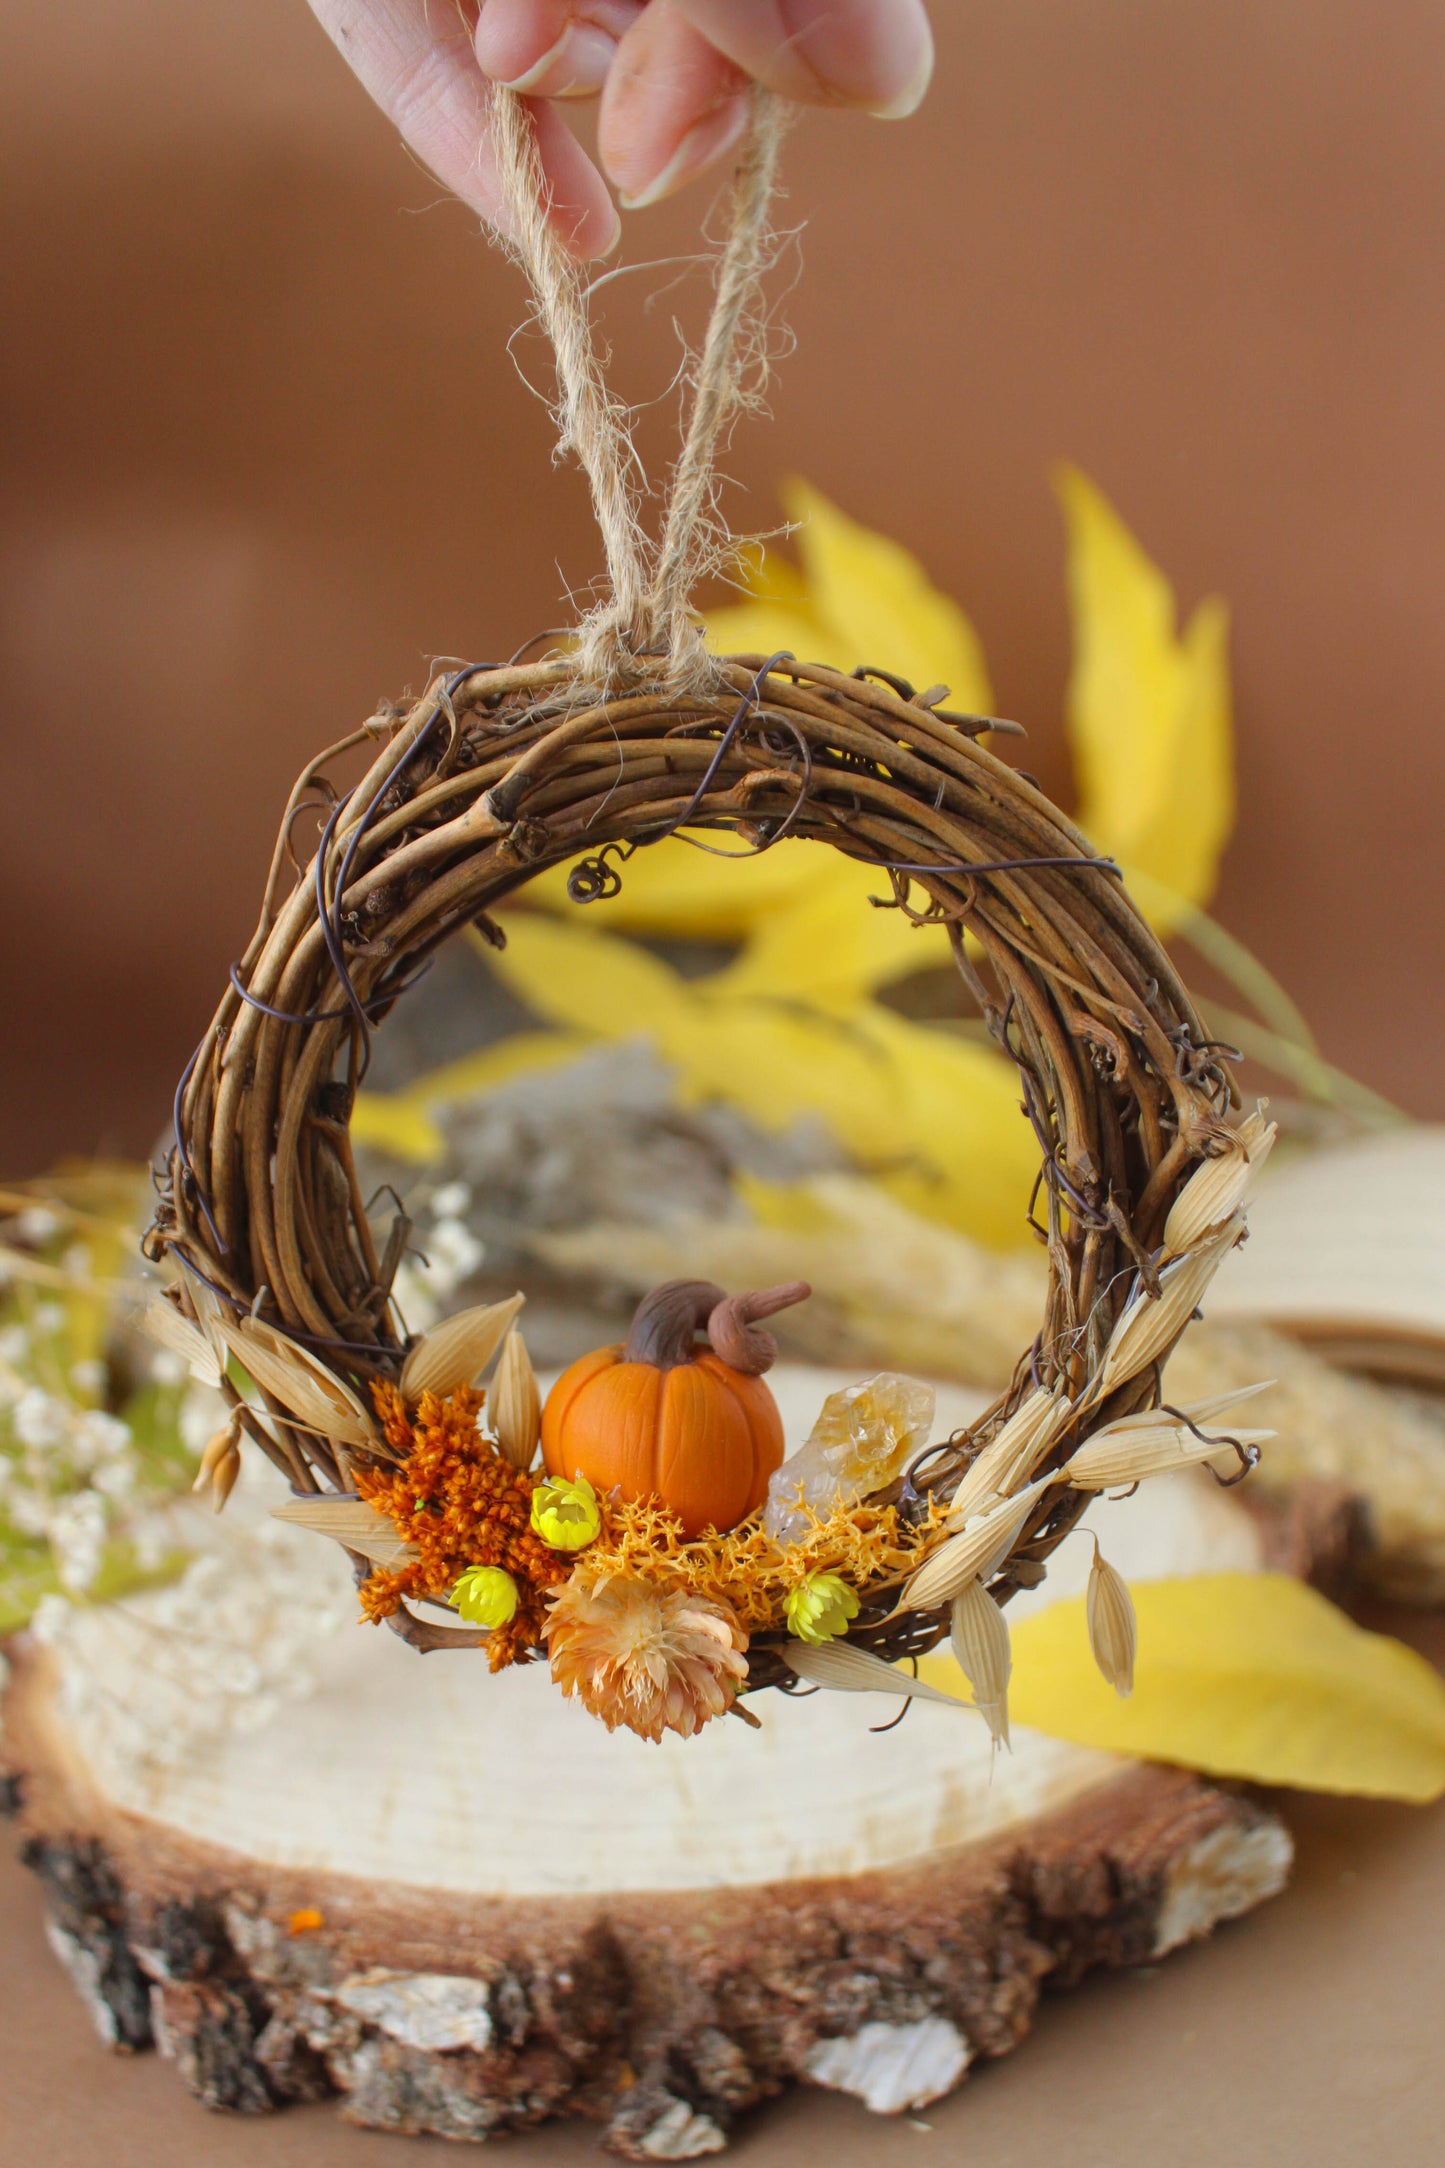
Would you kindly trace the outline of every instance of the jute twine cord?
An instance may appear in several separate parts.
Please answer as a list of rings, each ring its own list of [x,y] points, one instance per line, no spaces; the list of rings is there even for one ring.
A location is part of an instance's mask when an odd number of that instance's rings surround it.
[[[769,252],[770,221],[786,108],[771,92],[754,89],[749,131],[732,190],[725,241],[718,263],[714,303],[693,381],[690,415],[665,505],[659,549],[651,551],[639,511],[638,464],[624,407],[607,389],[592,330],[581,272],[565,251],[550,216],[546,184],[526,106],[517,95],[498,85],[492,97],[492,130],[502,188],[513,226],[513,251],[526,273],[556,361],[558,452],[573,452],[587,475],[606,557],[611,594],[580,627],[580,674],[597,683],[613,682],[631,655],[665,647],[678,680],[704,667],[702,643],[689,603],[694,588],[720,553],[713,513],[715,462],[739,405],[749,358],[748,334]]]
[[[1127,1306],[1155,1298],[1165,1217],[1197,1162],[1228,1147],[1232,1084],[1165,952],[1126,896],[1117,872],[1028,778],[982,742],[988,719],[950,713],[884,669],[847,674],[786,655],[718,657],[680,677],[673,649],[710,461],[730,398],[726,360],[758,261],[777,140],[764,130],[745,158],[734,265],[720,276],[718,308],[656,568],[641,580],[634,508],[596,412],[607,400],[585,344],[564,364],[563,408],[594,485],[616,515],[607,550],[623,567],[613,605],[620,663],[598,681],[577,648],[529,662],[470,666],[438,677],[407,711],[379,714],[307,766],[286,807],[258,926],[176,1093],[175,1135],[147,1253],[176,1270],[181,1305],[193,1315],[255,1316],[366,1402],[371,1380],[398,1378],[409,1339],[391,1288],[412,1229],[403,1209],[374,1230],[352,1155],[349,1122],[373,1030],[437,948],[469,925],[500,947],[506,927],[491,914],[538,873],[565,864],[576,902],[605,900],[624,880],[631,853],[678,831],[709,847],[763,851],[793,837],[825,842],[878,871],[878,904],[947,928],[956,965],[990,1031],[1015,1065],[1042,1162],[1032,1213],[1050,1265],[1044,1318],[1008,1389],[979,1423],[930,1452],[895,1496],[910,1513],[922,1498],[950,1499],[980,1453],[1040,1385],[1067,1397],[1067,1420],[1033,1474],[1059,1467],[1092,1432],[1159,1397],[1159,1352],[1139,1368],[1110,1366]],[[266,1389],[240,1418],[298,1491],[348,1490],[354,1455]],[[1034,1498],[992,1573],[995,1597],[1032,1583],[1089,1500],[1063,1478]],[[948,1604],[899,1610],[897,1588],[865,1591],[849,1644],[892,1657],[920,1653],[948,1633]],[[753,1637],[748,1687],[795,1684],[782,1633]],[[288,890],[294,825],[306,807],[324,817],[319,845]],[[335,760],[370,744],[368,771],[344,794],[326,781]],[[391,1624],[420,1649],[449,1645],[446,1633],[403,1610]],[[875,1140],[880,1165],[898,1156],[886,1132]],[[622,626],[666,634],[628,644]]]
[[[648,619],[649,568],[646,539],[639,515],[639,491],[625,413],[606,387],[594,340],[579,267],[566,252],[551,220],[546,184],[526,107],[518,96],[498,85],[492,96],[492,137],[503,193],[513,223],[513,248],[528,277],[540,320],[553,351],[558,389],[558,452],[573,452],[586,473],[605,554],[611,595],[588,629],[598,649],[644,630]]]

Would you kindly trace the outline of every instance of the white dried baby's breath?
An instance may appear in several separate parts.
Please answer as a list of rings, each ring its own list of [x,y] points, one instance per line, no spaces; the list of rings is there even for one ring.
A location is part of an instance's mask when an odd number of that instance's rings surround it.
[[[1246,1229],[1243,1212],[1236,1212],[1220,1231],[1194,1253],[1164,1268],[1159,1277],[1160,1292],[1156,1296],[1142,1288],[1115,1325],[1089,1395],[1098,1400],[1165,1357],[1195,1312],[1225,1256],[1232,1250]]]
[[[1206,1160],[1185,1183],[1168,1214],[1164,1231],[1164,1253],[1167,1258],[1187,1256],[1247,1203],[1259,1174],[1274,1145],[1278,1125],[1266,1121],[1263,1109],[1258,1107],[1233,1133],[1228,1147],[1219,1155]]]
[[[1137,1640],[1136,1615],[1128,1587],[1122,1576],[1103,1559],[1096,1542],[1086,1597],[1086,1614],[1091,1649],[1100,1672],[1123,1699],[1132,1694]]]
[[[427,1390],[442,1397],[475,1384],[501,1345],[525,1299],[520,1292],[504,1300],[460,1311],[424,1333],[408,1353],[401,1375],[401,1391],[406,1402],[413,1406]]]
[[[489,1401],[490,1426],[504,1457],[522,1472],[530,1467],[540,1439],[541,1403],[536,1377],[520,1329],[514,1326],[505,1337],[492,1383]]]
[[[1041,1459],[1067,1427],[1074,1411],[1062,1387],[1035,1389],[982,1450],[963,1477],[951,1501],[948,1527],[961,1529],[967,1521],[1016,1489],[1020,1483],[1030,1478]]]
[[[954,1654],[973,1691],[974,1701],[987,1721],[993,1743],[1009,1747],[1007,1692],[1011,1671],[1010,1636],[1003,1612],[977,1577],[954,1598],[951,1615],[951,1644]]]
[[[873,1653],[837,1640],[816,1647],[790,1641],[782,1652],[791,1669],[805,1681],[833,1690],[849,1692],[883,1692],[897,1697],[918,1698],[965,1710],[971,1704],[908,1675]]]
[[[1231,1458],[1234,1445],[1246,1448],[1262,1445],[1277,1435],[1273,1430],[1246,1429],[1221,1438],[1156,1413],[1147,1423],[1125,1421],[1096,1433],[1067,1462],[1062,1473],[1076,1489],[1098,1491],[1124,1487],[1198,1463]]]
[[[1046,1475],[972,1519],[963,1529],[940,1544],[909,1579],[900,1602],[900,1609],[933,1609],[952,1600],[970,1580],[995,1572],[1034,1505],[1055,1478]]]

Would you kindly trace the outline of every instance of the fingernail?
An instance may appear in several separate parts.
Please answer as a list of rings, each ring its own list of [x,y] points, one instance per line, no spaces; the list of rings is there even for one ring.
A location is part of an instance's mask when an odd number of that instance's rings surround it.
[[[602,88],[617,50],[617,41],[598,26],[573,22],[547,51],[525,73],[506,82],[505,86],[520,94],[532,94],[555,98],[580,98],[593,96]]]
[[[620,192],[619,199],[624,210],[633,211],[651,206],[682,187],[708,164],[720,157],[740,139],[747,126],[749,108],[746,99],[738,98],[730,101],[694,125],[683,138],[673,155],[651,182],[632,192]]]
[[[931,82],[935,64],[935,51],[931,31],[925,22],[923,26],[923,45],[921,55],[913,75],[904,88],[891,99],[868,109],[873,117],[888,120],[904,119],[914,113],[922,103]]]

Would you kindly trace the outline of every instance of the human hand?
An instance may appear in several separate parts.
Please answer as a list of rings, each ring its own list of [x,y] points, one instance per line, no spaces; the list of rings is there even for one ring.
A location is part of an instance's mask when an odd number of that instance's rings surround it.
[[[725,159],[745,130],[750,80],[801,103],[848,106],[886,118],[904,117],[919,105],[932,72],[933,47],[924,0],[479,0],[309,0],[314,11],[368,91],[443,184],[502,231],[508,227],[490,143],[486,82],[505,83],[528,98],[558,233],[579,260],[607,254],[620,237],[620,224],[606,180],[628,210],[654,203]],[[600,96],[599,171],[556,111],[556,101]]]

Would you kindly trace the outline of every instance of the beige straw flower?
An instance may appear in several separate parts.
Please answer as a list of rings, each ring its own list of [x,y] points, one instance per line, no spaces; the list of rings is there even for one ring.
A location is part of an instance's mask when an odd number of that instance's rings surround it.
[[[668,1729],[686,1738],[730,1706],[746,1673],[747,1635],[730,1606],[687,1590],[668,1591],[633,1575],[591,1574],[583,1564],[554,1596],[546,1628],[553,1677],[566,1695],[574,1695],[611,1730],[623,1726],[654,1742]]]

